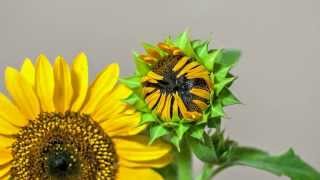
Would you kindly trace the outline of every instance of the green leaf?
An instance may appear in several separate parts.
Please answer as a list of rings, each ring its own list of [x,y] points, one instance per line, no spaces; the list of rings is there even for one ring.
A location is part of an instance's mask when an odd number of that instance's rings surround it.
[[[204,65],[209,71],[213,71],[215,61],[216,61],[221,58],[222,54],[222,50],[220,49],[216,50],[214,50],[208,54],[204,60]]]
[[[217,156],[215,149],[211,140],[209,136],[206,135],[205,138],[204,142],[201,141],[192,137],[188,138],[188,142],[192,150],[199,160],[203,161],[204,162],[212,163],[216,161],[218,159]]]
[[[140,78],[141,77],[136,76],[133,76],[129,77],[120,79],[120,82],[124,84],[129,87],[129,88],[134,89],[141,87]]]
[[[240,51],[236,49],[224,49],[222,54],[223,54],[222,58],[220,58],[217,62],[224,66],[230,67],[231,66],[232,66],[237,63],[241,55],[241,51]]]
[[[220,97],[222,101],[222,104],[225,106],[233,105],[235,104],[239,104],[241,103],[239,99],[235,97],[229,89],[225,88],[225,90],[224,88],[220,94]]]
[[[163,126],[158,124],[153,126],[150,129],[150,139],[149,144],[152,144],[154,141],[163,136],[169,134],[169,131]]]
[[[242,165],[264,170],[279,176],[286,176],[291,178],[291,180],[320,180],[320,173],[301,159],[300,157],[296,155],[294,151],[291,149],[286,153],[279,156],[272,156],[264,151],[253,148],[245,147],[237,147],[231,155],[232,165]]]
[[[209,128],[220,128],[221,126],[221,117],[216,117],[214,118],[210,118],[208,119],[208,123],[207,124]]]
[[[134,52],[133,54],[137,70],[137,73],[142,76],[146,75],[150,70],[150,68],[148,64],[147,64],[142,60],[140,58],[138,53]]]
[[[141,121],[140,124],[143,124],[156,121],[158,119],[151,113],[143,113],[141,117]]]

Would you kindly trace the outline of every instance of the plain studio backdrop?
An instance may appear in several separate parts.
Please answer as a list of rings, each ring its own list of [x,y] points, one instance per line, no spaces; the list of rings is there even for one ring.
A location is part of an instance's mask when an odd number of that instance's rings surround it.
[[[2,73],[6,66],[19,67],[24,57],[34,58],[40,53],[45,53],[52,59],[58,55],[63,55],[70,62],[78,52],[83,51],[88,55],[90,62],[91,79],[106,65],[115,61],[121,63],[121,75],[128,75],[135,71],[131,55],[132,50],[142,51],[141,42],[158,42],[170,34],[175,34],[189,28],[194,38],[212,39],[211,47],[240,48],[243,53],[240,62],[233,72],[240,77],[232,88],[244,104],[226,109],[229,118],[224,121],[227,134],[241,144],[260,147],[273,153],[281,153],[292,147],[308,162],[320,170],[320,121],[319,117],[320,87],[320,57],[320,0],[183,0],[160,0],[156,1],[146,0],[127,1],[87,0],[56,0],[52,1],[34,0],[21,1],[7,0],[0,0],[0,67]],[[235,167],[227,170],[217,177],[221,180],[245,180],[252,179],[267,180],[288,179],[274,176],[267,173],[244,167]],[[195,162],[195,172],[199,172],[200,164]],[[1,76],[1,90],[5,91],[3,84],[3,76]]]

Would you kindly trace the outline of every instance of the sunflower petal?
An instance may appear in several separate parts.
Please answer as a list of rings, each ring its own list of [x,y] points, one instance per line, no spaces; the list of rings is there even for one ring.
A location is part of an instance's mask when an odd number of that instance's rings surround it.
[[[0,168],[0,179],[3,180],[1,179],[6,180],[9,178],[4,178],[9,174],[10,168],[11,170],[11,165],[6,165],[1,167]]]
[[[89,114],[93,113],[95,110],[98,104],[103,98],[106,94],[110,92],[116,84],[119,76],[119,65],[117,64],[112,64],[108,66],[107,66],[104,71],[100,74],[90,88],[89,92],[89,96],[87,101],[85,104],[83,110],[82,108],[82,113]]]
[[[15,126],[14,126],[1,117],[0,118],[0,134],[7,135],[13,135],[18,133],[19,132],[19,128]]]
[[[118,170],[117,177],[116,179],[119,180],[128,180],[128,177],[130,177],[130,180],[164,180],[161,176],[160,174],[153,170],[149,168],[139,168],[141,169],[133,168],[129,168],[120,166]]]
[[[155,168],[160,168],[164,167],[169,164],[172,160],[173,159],[173,155],[170,153],[169,153],[164,156],[158,159],[147,161],[141,161],[129,160],[124,157],[120,157],[119,160],[119,162],[120,166],[124,166],[132,168],[142,168],[142,167],[146,168],[150,167]]]
[[[42,111],[49,112],[51,112],[55,111],[54,102],[53,100],[54,96],[54,76],[52,67],[49,61],[45,55],[41,54],[37,59],[36,68],[36,74],[35,89],[40,101]]]
[[[9,162],[13,159],[11,152],[11,150],[7,149],[0,149],[0,155],[1,153],[0,160],[0,165],[3,165]]]
[[[17,126],[22,127],[26,126],[28,124],[28,120],[22,115],[18,109],[6,96],[1,93],[0,94],[0,117],[13,125]]]
[[[154,160],[160,159],[168,154],[171,150],[171,146],[167,144],[162,141],[157,141],[152,144],[153,145],[148,145],[149,140],[146,136],[136,135],[137,136],[133,136],[124,138],[113,138],[119,157],[120,157],[127,160],[135,162],[141,162],[141,163]],[[168,163],[170,162],[169,160]]]
[[[35,83],[35,70],[34,66],[32,62],[29,58],[27,58],[25,59],[20,71],[22,75],[32,86],[33,87]]]
[[[81,52],[75,58],[72,67],[72,84],[74,92],[73,105],[72,103],[71,111],[76,112],[78,112],[81,108],[87,96],[89,78],[88,75],[89,72],[88,67],[88,62],[87,57],[85,53]]]
[[[22,76],[18,71],[10,67],[8,67],[5,71],[5,81],[7,90],[8,90],[12,97],[15,103],[23,114],[25,115],[27,119],[35,119],[38,115],[40,112],[40,108],[38,99],[32,87]]]
[[[103,121],[100,125],[105,131],[108,135],[112,137],[117,136],[129,136],[138,134],[140,132],[145,129],[145,126],[139,126],[140,118],[140,114],[138,113],[134,113],[136,114],[124,116],[124,115],[118,117],[114,117],[110,119]]]
[[[55,94],[54,99],[56,110],[59,112],[65,112],[70,109],[70,106],[73,95],[73,90],[72,86],[70,69],[68,65],[63,58],[63,57],[58,56],[60,57],[57,57],[54,66],[55,87]]]
[[[100,122],[107,119],[112,116],[119,114],[127,108],[127,104],[125,104],[122,100],[128,97],[132,92],[129,88],[122,84],[119,84],[115,86],[111,92],[106,94],[105,97],[104,96],[94,112],[91,116],[95,121]]]
[[[7,136],[0,135],[0,149],[4,148],[8,148],[12,145],[15,140],[14,138]]]

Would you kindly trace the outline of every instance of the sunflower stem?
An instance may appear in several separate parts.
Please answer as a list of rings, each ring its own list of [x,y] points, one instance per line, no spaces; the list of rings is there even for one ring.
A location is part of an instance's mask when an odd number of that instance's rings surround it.
[[[178,180],[192,180],[192,154],[190,148],[184,139],[181,143],[181,148],[180,152],[177,153],[177,157],[178,173]]]

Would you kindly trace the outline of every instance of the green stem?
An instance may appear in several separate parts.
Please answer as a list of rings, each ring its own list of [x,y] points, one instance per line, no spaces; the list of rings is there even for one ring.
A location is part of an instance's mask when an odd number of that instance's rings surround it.
[[[192,154],[190,149],[187,143],[186,143],[184,139],[181,144],[181,151],[177,153],[178,176],[178,180],[192,180]]]

